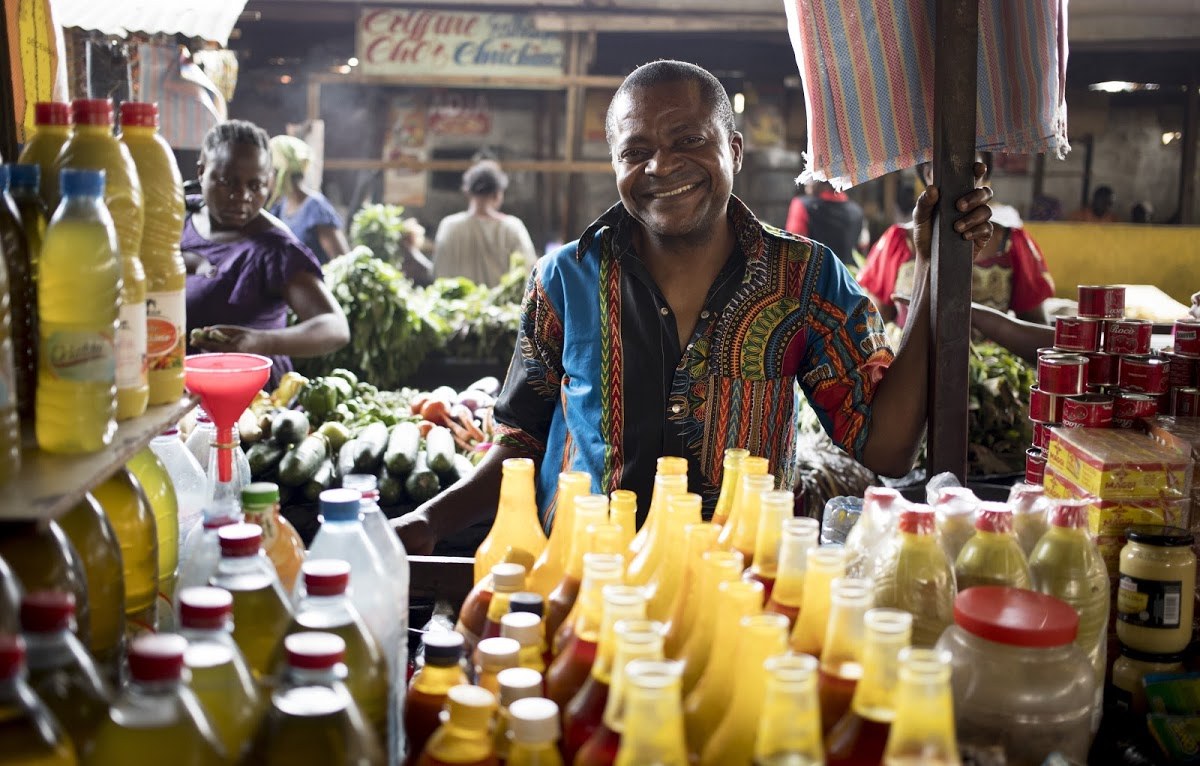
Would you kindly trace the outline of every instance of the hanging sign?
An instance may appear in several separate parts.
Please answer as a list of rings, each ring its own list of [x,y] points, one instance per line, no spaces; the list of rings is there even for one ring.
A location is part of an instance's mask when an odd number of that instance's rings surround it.
[[[390,8],[363,8],[357,30],[357,55],[362,73],[369,75],[479,75],[513,77],[561,75],[564,71],[565,45],[559,34],[537,31],[530,15],[498,13]]]

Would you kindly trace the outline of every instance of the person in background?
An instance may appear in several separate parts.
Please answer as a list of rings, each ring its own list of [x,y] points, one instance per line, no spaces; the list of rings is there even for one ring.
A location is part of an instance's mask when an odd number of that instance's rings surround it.
[[[986,245],[976,251],[972,273],[972,296],[974,301],[1004,312],[1012,311],[1021,319],[1040,324],[1047,323],[1044,301],[1054,295],[1054,284],[1038,247],[1022,226],[1023,222],[1015,208],[993,202],[991,206],[994,234]],[[904,326],[916,271],[913,244],[913,229],[911,223],[891,226],[872,248],[858,277],[859,284],[869,293],[885,319]],[[918,172],[927,185],[932,182],[932,166],[927,163],[918,167]],[[990,154],[984,153],[980,159],[986,164],[990,162]]]
[[[817,241],[829,247],[844,264],[850,265],[854,263],[853,255],[862,238],[864,217],[863,209],[845,194],[836,190],[826,180],[807,183],[805,195],[794,197],[790,205],[785,226],[786,231]]]
[[[433,263],[435,277],[465,277],[478,284],[495,287],[509,270],[512,253],[518,253],[529,270],[538,257],[530,236],[520,218],[500,212],[509,180],[497,162],[483,159],[464,172],[462,190],[468,200],[468,210],[447,216],[439,224],[435,237]]]
[[[416,218],[408,218],[403,220],[403,232],[401,236],[401,245],[400,262],[396,265],[406,277],[419,287],[426,287],[433,283],[433,264],[424,254],[422,249],[426,241],[424,228]]]
[[[1153,205],[1148,201],[1143,200],[1136,203],[1131,209],[1130,222],[1136,224],[1149,224],[1153,223],[1154,213]]]
[[[1102,185],[1095,189],[1089,206],[1081,208],[1072,213],[1069,220],[1078,222],[1101,223],[1112,223],[1118,220],[1114,210],[1116,200],[1114,191],[1110,186]]]
[[[292,136],[279,135],[270,139],[271,160],[275,174],[274,192],[268,206],[269,212],[280,220],[324,263],[349,251],[349,247],[344,231],[344,222],[327,198],[320,191],[306,187],[304,180],[311,157],[311,150],[305,142]]]
[[[206,135],[198,169],[203,206],[186,217],[180,245],[187,266],[186,301],[190,351],[239,352],[260,354],[274,359],[270,387],[292,366],[289,356],[321,356],[349,343],[349,329],[345,316],[324,283],[318,260],[283,223],[263,209],[272,185],[271,155],[266,132],[251,122],[236,120],[215,125]],[[296,324],[288,326],[288,309],[296,315]]]
[[[1027,220],[1034,221],[1061,221],[1063,217],[1062,203],[1058,198],[1044,194],[1035,196],[1031,202]]]

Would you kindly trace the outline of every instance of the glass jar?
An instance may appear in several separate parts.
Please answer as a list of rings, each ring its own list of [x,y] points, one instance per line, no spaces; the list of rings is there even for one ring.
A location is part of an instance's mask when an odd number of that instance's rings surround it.
[[[955,600],[955,623],[942,634],[936,648],[952,653],[952,682],[956,728],[963,755],[999,748],[1009,766],[1040,766],[1052,751],[1084,764],[1090,746],[1096,679],[1089,660],[1074,642],[1080,621],[1075,610],[1061,600],[1032,591],[996,586],[981,586],[959,593]]]
[[[1191,641],[1195,589],[1196,557],[1191,548],[1194,536],[1183,528],[1152,525],[1134,525],[1125,530],[1127,542],[1120,554],[1117,605],[1117,635],[1121,643],[1134,650],[1155,654],[1182,653]]]
[[[1164,673],[1183,673],[1183,654],[1151,654],[1135,650],[1125,646],[1120,646],[1120,656],[1112,665],[1112,688],[1110,697],[1112,709],[1126,715],[1145,715],[1147,711],[1147,700],[1142,679],[1149,674]]]

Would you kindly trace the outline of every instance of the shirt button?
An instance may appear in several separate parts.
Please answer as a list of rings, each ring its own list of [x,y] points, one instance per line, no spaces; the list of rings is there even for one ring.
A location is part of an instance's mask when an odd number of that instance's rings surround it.
[[[679,414],[683,409],[682,405],[676,404],[671,407],[672,414]]]
[[[660,308],[660,312],[663,317],[667,316],[671,313],[670,312],[669,308],[664,306],[665,307]]]
[[[706,310],[701,312],[700,317],[703,319],[708,319],[710,316],[710,312]]]

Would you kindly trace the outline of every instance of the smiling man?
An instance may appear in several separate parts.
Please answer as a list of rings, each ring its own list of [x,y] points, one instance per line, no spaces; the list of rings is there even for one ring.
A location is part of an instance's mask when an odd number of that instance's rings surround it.
[[[897,354],[888,347],[878,312],[828,247],[760,223],[731,190],[742,164],[743,146],[724,87],[705,69],[680,61],[655,61],[632,72],[611,100],[606,125],[620,201],[585,230],[579,240],[540,260],[527,288],[517,348],[494,413],[500,438],[474,476],[399,520],[396,526],[410,552],[427,553],[435,540],[495,513],[502,460],[520,456],[538,460],[538,502],[548,525],[559,471],[582,470],[592,474],[594,492],[631,489],[639,495],[639,524],[647,512],[657,457],[672,455],[688,458],[690,490],[703,496],[707,516],[718,494],[724,449],[738,446],[768,459],[781,487],[795,486],[797,401],[806,395],[832,439],[873,471],[893,475],[909,471],[924,426],[929,342],[928,261],[936,188],[925,194],[914,213],[921,269],[910,327]],[[960,199],[957,229],[978,245],[990,236],[990,190],[981,188]]]

